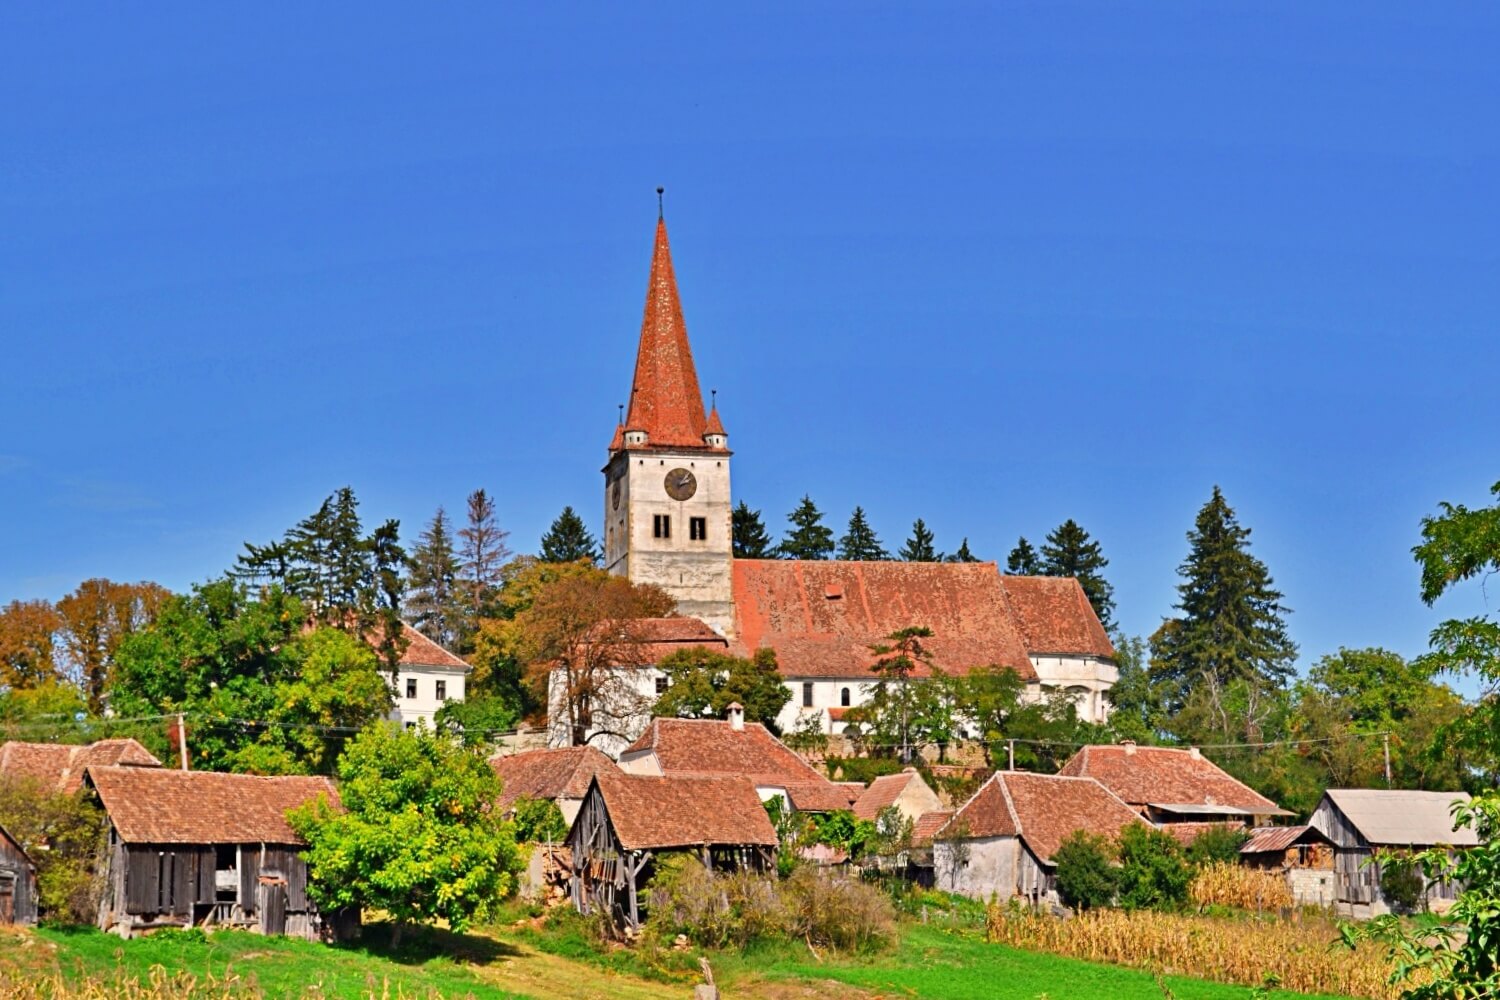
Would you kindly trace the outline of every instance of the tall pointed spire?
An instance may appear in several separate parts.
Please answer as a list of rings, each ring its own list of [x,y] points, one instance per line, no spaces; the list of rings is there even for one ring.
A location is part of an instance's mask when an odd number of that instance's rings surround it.
[[[659,216],[632,391],[624,424],[626,445],[640,442],[634,435],[644,433],[646,446],[701,448],[709,446],[704,437],[708,425],[679,298],[664,218]]]

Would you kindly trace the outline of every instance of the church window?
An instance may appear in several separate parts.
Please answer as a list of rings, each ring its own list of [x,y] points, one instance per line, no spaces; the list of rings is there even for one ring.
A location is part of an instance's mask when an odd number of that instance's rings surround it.
[[[802,701],[803,707],[813,707],[813,695],[814,685],[810,682],[804,682],[802,686]]]
[[[851,705],[851,692],[849,688],[846,687],[841,689],[840,700],[840,704],[846,707]]]
[[[706,523],[706,518],[702,517],[692,517],[690,520],[690,539],[698,541],[705,540],[707,536]]]
[[[410,699],[417,697],[417,680],[409,677],[406,681],[406,697]]]
[[[670,515],[657,514],[653,516],[653,537],[660,539],[669,539],[671,535]]]
[[[446,680],[437,680],[435,683],[435,696],[437,700],[442,701],[446,700]]]

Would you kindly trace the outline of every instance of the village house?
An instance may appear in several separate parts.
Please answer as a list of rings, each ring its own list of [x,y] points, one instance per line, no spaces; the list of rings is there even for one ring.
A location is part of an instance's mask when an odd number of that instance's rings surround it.
[[[20,844],[4,828],[0,826],[0,925],[14,924],[29,925],[36,924],[38,897],[35,866]]]
[[[593,779],[565,842],[572,859],[571,899],[582,913],[603,913],[622,926],[637,930],[647,910],[643,890],[662,855],[689,852],[713,870],[769,870],[778,839],[754,784],[746,778],[723,775],[689,777],[640,775],[600,771]]]
[[[86,769],[91,766],[160,767],[162,763],[136,740],[129,738],[115,738],[77,745],[8,741],[0,745],[0,779],[31,783],[39,790],[70,795],[81,787]]]
[[[503,814],[510,815],[517,800],[523,797],[550,801],[557,805],[566,823],[571,824],[575,818],[593,777],[601,771],[618,771],[615,762],[595,748],[587,746],[536,750],[490,757],[490,764],[502,781],[502,793],[497,805]]]
[[[894,807],[903,819],[915,823],[925,815],[942,810],[942,802],[916,769],[908,767],[897,773],[878,777],[863,790],[852,806],[852,811],[857,819],[875,821],[885,809]]]
[[[1127,740],[1115,745],[1092,745],[1081,748],[1060,770],[1061,775],[1094,778],[1152,823],[1186,843],[1213,826],[1248,827],[1265,824],[1271,817],[1292,815],[1207,760],[1197,748],[1144,747]]]
[[[854,799],[849,786],[828,779],[758,723],[745,723],[742,706],[731,704],[728,720],[652,719],[643,734],[619,756],[618,766],[625,773],[689,777],[708,776],[734,776],[748,779],[762,800],[779,797],[796,812],[828,812],[851,808]]]
[[[1457,792],[1355,789],[1328,789],[1312,813],[1308,825],[1333,844],[1336,898],[1356,919],[1390,912],[1391,904],[1381,887],[1383,868],[1380,858],[1383,851],[1399,854],[1441,846],[1464,848],[1479,843],[1474,828],[1454,826],[1453,805],[1470,801],[1467,793]],[[1423,893],[1430,908],[1441,911],[1451,905],[1458,889],[1452,882],[1430,882]]]
[[[764,647],[772,650],[792,698],[775,723],[785,733],[807,720],[829,734],[843,733],[846,710],[867,702],[874,688],[872,647],[897,630],[919,625],[932,629],[932,664],[953,674],[988,666],[1014,669],[1026,684],[1029,698],[1060,690],[1072,696],[1084,721],[1104,722],[1108,713],[1107,692],[1117,678],[1114,649],[1076,579],[1003,577],[996,563],[741,559],[733,557],[729,439],[716,405],[705,409],[682,310],[664,221],[659,218],[629,403],[611,438],[604,472],[604,567],[635,582],[660,586],[676,600],[678,615],[701,622],[717,639],[697,635],[689,641],[722,643],[727,652],[748,657]],[[655,661],[643,656],[640,663],[619,667],[638,674],[618,687],[620,698],[589,706],[596,723],[629,739],[644,727],[661,674],[647,670]],[[556,672],[548,699],[556,735],[559,697]]]
[[[1330,907],[1336,902],[1333,847],[1329,840],[1310,825],[1284,827],[1259,827],[1254,829],[1240,850],[1241,864],[1250,868],[1283,874],[1295,904]]]
[[[472,670],[469,664],[404,622],[401,630],[407,642],[394,677],[390,671],[381,671],[393,695],[393,707],[389,718],[407,729],[421,723],[433,729],[435,713],[448,701],[464,701],[467,679]]]
[[[1034,905],[1057,902],[1054,854],[1068,836],[1077,830],[1114,839],[1130,823],[1141,822],[1137,812],[1094,779],[1007,771],[993,775],[934,835],[932,850],[935,885],[938,889],[982,899],[1021,899]]]
[[[313,939],[342,936],[358,919],[358,914],[320,914],[307,894],[307,865],[297,854],[308,845],[288,826],[287,811],[322,797],[337,805],[337,792],[330,779],[298,776],[273,777],[135,767],[89,767],[84,781],[104,809],[108,823],[108,846],[99,927],[125,937],[156,928],[210,924]]]

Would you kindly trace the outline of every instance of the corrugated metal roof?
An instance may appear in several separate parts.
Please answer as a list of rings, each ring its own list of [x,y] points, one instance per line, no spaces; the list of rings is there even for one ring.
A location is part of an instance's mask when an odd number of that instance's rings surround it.
[[[1353,789],[1328,789],[1326,795],[1370,844],[1380,846],[1419,846],[1441,844],[1472,846],[1479,842],[1475,831],[1467,827],[1455,830],[1451,808],[1457,802],[1468,802],[1470,797],[1462,792]]]
[[[1260,827],[1253,830],[1250,837],[1240,849],[1241,854],[1252,854],[1285,851],[1312,828],[1306,825],[1285,827]]]

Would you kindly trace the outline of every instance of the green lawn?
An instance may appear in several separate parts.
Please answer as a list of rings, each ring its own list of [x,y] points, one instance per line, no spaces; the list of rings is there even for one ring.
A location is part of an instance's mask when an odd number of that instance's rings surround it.
[[[392,956],[366,948],[327,947],[318,943],[223,930],[208,937],[193,933],[160,933],[127,942],[94,930],[65,931],[42,929],[36,932],[39,939],[56,945],[55,967],[70,979],[93,978],[113,982],[118,971],[145,980],[152,966],[221,978],[228,972],[239,977],[241,985],[275,997],[299,997],[310,991],[325,997],[358,998],[372,994],[413,997],[473,997],[477,1000],[524,1000],[521,995],[489,986],[454,957],[487,964],[506,955],[507,946],[492,939],[427,932]],[[0,956],[0,983],[7,973],[4,959]]]

